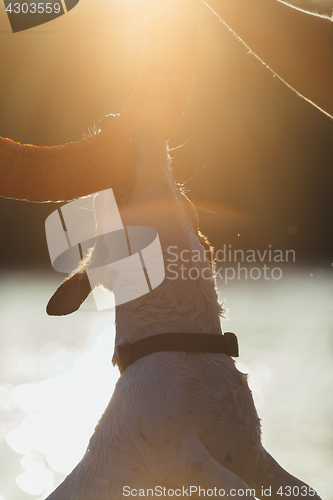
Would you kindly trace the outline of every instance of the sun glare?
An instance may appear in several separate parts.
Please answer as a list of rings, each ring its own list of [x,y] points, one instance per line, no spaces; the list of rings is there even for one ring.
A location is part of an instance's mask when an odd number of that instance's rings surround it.
[[[11,449],[22,456],[20,463],[24,471],[16,477],[16,482],[20,489],[31,495],[38,495],[51,491],[55,484],[54,473],[68,474],[83,456],[90,437],[111,396],[119,374],[111,364],[111,359],[113,336],[109,328],[100,334],[91,350],[76,356],[75,363],[61,375],[48,378],[39,382],[21,384],[11,389],[4,384],[0,386],[0,405],[5,409],[15,407],[21,411],[23,418],[14,428],[7,433],[4,425],[0,425],[0,438],[6,436],[6,440]],[[42,355],[40,366],[49,358],[51,362],[60,355],[66,359],[67,348],[54,342],[44,346],[45,359]],[[11,349],[10,353],[18,360],[19,352]],[[23,367],[28,361],[22,357],[19,364]]]

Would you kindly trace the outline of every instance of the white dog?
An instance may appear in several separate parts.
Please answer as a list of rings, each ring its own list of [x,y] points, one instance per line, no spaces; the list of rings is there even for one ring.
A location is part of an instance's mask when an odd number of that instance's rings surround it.
[[[0,139],[0,195],[34,201],[68,200],[113,187],[123,226],[148,226],[158,232],[167,273],[162,284],[143,296],[118,306],[116,310],[116,347],[114,360],[123,370],[109,405],[97,426],[83,459],[59,487],[49,496],[49,500],[116,500],[141,496],[216,497],[271,496],[273,500],[289,497],[319,498],[313,490],[281,468],[263,448],[260,438],[260,423],[245,376],[236,369],[232,357],[237,354],[232,336],[223,336],[220,324],[222,309],[217,299],[211,263],[204,255],[205,239],[198,232],[196,215],[192,205],[172,179],[167,143],[181,117],[188,98],[195,68],[198,30],[198,0],[162,0],[150,4],[147,31],[148,37],[142,73],[132,98],[119,117],[98,134],[80,143],[51,148],[39,148]],[[69,305],[67,312],[78,307],[91,289],[84,273],[75,274],[60,287],[49,304],[50,313]],[[149,353],[150,346],[163,334],[177,334],[183,345],[169,337],[163,349]],[[148,339],[141,354],[133,348],[132,355],[128,344]],[[185,265],[180,256],[185,249],[192,258]],[[225,344],[225,349],[220,350],[210,345],[213,337],[219,345]],[[169,246],[173,249],[173,267],[169,266]],[[193,275],[196,279],[183,279],[183,273]]]

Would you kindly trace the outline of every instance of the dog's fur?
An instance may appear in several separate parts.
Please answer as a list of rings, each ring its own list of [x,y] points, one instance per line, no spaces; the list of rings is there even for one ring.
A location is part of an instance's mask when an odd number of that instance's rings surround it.
[[[224,354],[201,354],[161,352],[144,357],[128,367],[120,377],[111,400],[91,439],[85,456],[63,483],[49,496],[47,500],[119,500],[124,498],[123,487],[128,486],[139,491],[158,486],[173,488],[196,486],[207,489],[223,489],[230,496],[230,489],[241,490],[255,488],[255,496],[262,497],[262,488],[272,487],[272,499],[280,500],[277,490],[281,486],[306,486],[281,468],[263,448],[260,438],[260,423],[247,382],[246,376],[237,370],[232,359]],[[114,189],[124,225],[137,225],[154,227],[159,234],[166,265],[166,277],[163,283],[149,294],[116,308],[116,344],[166,332],[221,333],[220,320],[222,309],[218,302],[210,262],[204,259],[204,250],[198,234],[196,214],[191,203],[177,187],[172,177],[167,145],[161,138],[146,133],[136,139],[136,157],[135,172],[130,184]],[[183,250],[200,250],[202,261],[185,263],[178,259],[177,268],[181,265],[198,268],[201,275],[197,280],[175,278],[168,270],[168,246],[176,246],[178,255]],[[308,494],[302,498],[319,498]],[[235,493],[235,498],[239,499],[244,495]],[[204,268],[205,278],[201,277]]]

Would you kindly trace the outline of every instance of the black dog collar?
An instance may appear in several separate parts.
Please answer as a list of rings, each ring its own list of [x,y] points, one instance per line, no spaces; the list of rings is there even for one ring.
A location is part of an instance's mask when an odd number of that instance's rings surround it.
[[[133,343],[118,344],[116,348],[115,359],[121,373],[131,364],[143,357],[156,352],[173,351],[199,353],[223,353],[233,357],[239,357],[238,343],[236,335],[227,331],[224,335],[218,334],[203,334],[181,333],[169,333],[156,335],[141,339]]]

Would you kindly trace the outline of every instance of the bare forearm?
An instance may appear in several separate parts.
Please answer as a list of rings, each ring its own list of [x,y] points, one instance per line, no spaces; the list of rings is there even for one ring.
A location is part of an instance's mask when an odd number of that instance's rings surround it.
[[[232,30],[236,33],[253,52],[279,76],[305,98],[311,101],[329,114],[333,116],[333,24],[330,19],[324,18],[295,9],[277,0],[204,0]]]

